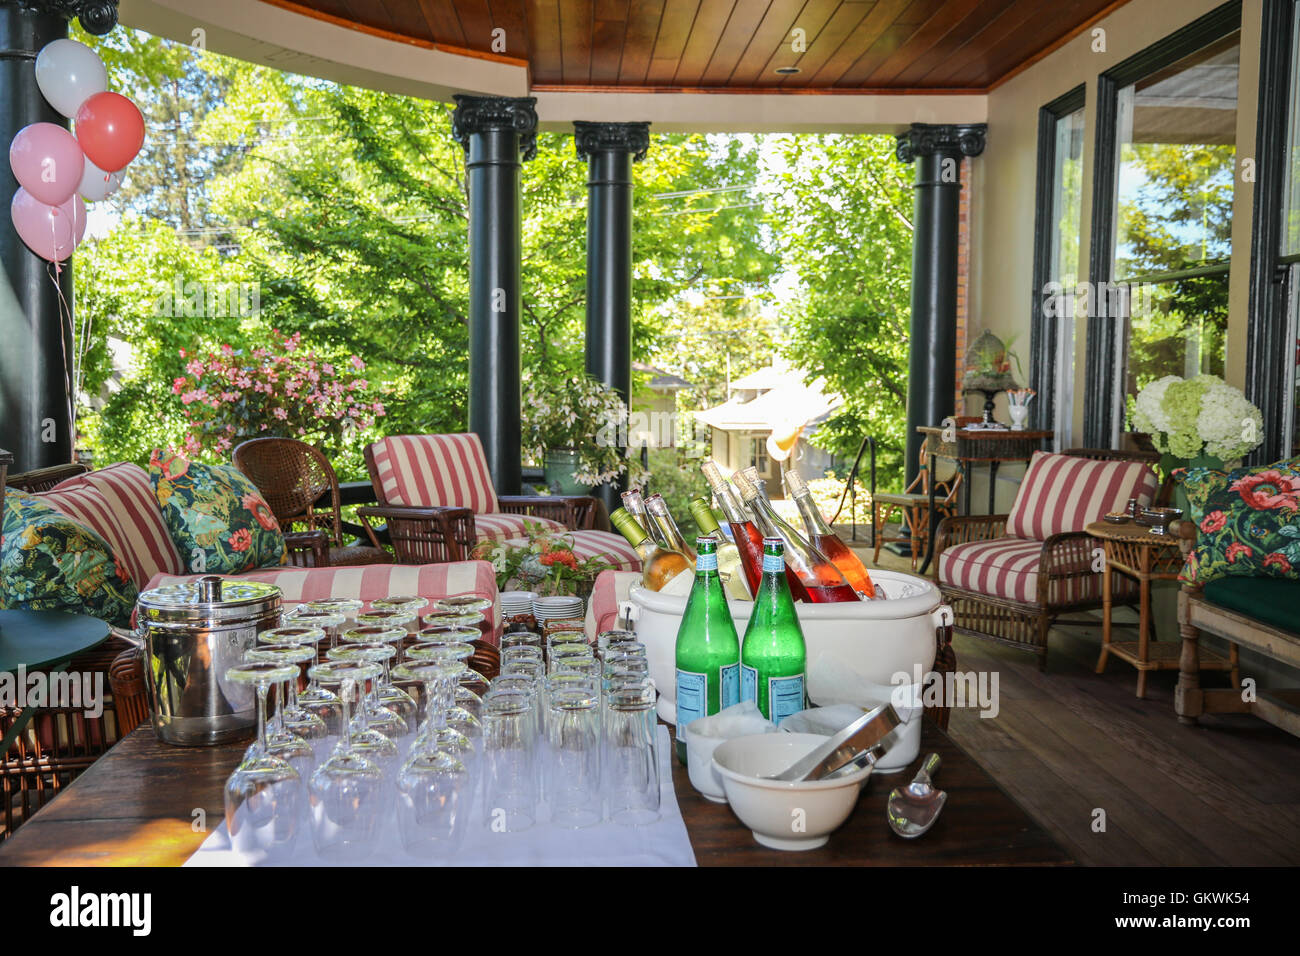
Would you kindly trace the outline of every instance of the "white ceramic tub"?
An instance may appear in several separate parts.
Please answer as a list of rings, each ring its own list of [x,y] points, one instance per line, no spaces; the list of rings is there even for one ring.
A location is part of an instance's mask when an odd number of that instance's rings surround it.
[[[842,661],[865,679],[876,684],[891,685],[899,672],[912,676],[919,665],[922,676],[932,668],[936,651],[936,628],[952,618],[935,584],[923,578],[900,572],[872,570],[872,580],[889,596],[884,600],[816,604],[796,603],[810,663],[823,654]],[[687,597],[662,595],[634,584],[624,613],[634,618],[634,628],[646,647],[650,672],[659,692],[658,714],[666,722],[675,723],[675,642]],[[738,634],[742,639],[753,606],[751,602],[730,601],[730,606]],[[807,693],[814,704],[818,703],[819,686],[811,676]]]

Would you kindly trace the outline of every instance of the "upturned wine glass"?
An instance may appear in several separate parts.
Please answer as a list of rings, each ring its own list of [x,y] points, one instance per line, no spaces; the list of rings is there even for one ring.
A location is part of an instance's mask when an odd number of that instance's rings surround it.
[[[380,678],[371,681],[369,692],[362,686],[360,699],[353,719],[353,747],[366,753],[379,761],[391,778],[396,769],[402,750],[410,743],[411,732],[404,719],[380,705],[377,696],[377,686]],[[396,653],[391,645],[351,643],[332,648],[328,653],[331,660],[361,661],[378,664],[382,670],[383,664]]]
[[[378,676],[381,671],[379,664],[354,660],[329,662],[312,666],[309,674],[314,680],[339,687],[344,732],[334,753],[313,772],[309,785],[313,841],[318,854],[330,860],[352,862],[362,860],[371,853],[382,822],[386,791],[385,774],[381,765],[353,746],[355,737],[351,729],[351,709],[358,685]]]
[[[468,668],[465,661],[474,654],[474,648],[466,642],[448,641],[434,641],[417,644],[408,649],[408,655],[414,662],[451,661],[459,665],[454,668],[456,679],[447,689],[447,698],[435,702],[429,700],[429,705],[437,704],[443,707],[442,724],[440,746],[446,745],[457,753],[462,753],[462,741],[469,743],[472,754],[477,755],[481,747],[482,727],[479,717],[461,704],[459,692],[459,679]]]
[[[227,780],[224,790],[225,817],[233,848],[252,862],[286,859],[291,852],[297,833],[302,791],[300,776],[292,765],[271,751],[268,743],[266,705],[269,688],[274,683],[296,676],[296,666],[266,662],[245,662],[227,670],[224,679],[233,683],[254,685],[257,698],[257,744],[249,748],[240,764]]]
[[[291,667],[293,672],[284,679],[277,694],[277,703],[274,716],[269,724],[265,745],[271,753],[289,762],[298,772],[304,784],[315,767],[316,755],[313,741],[303,738],[289,727],[285,718],[287,702],[299,675],[299,665],[314,658],[314,651],[309,647],[290,644],[258,644],[246,651],[244,657],[246,661],[274,663]],[[314,718],[317,723],[312,726],[319,729],[323,737],[324,723],[318,718]]]
[[[404,627],[393,624],[369,624],[346,630],[341,635],[341,641],[348,644],[377,643],[390,644],[394,649],[394,654],[383,662],[384,674],[376,683],[375,696],[381,706],[395,713],[406,722],[411,733],[416,730],[418,722],[418,710],[415,700],[406,692],[392,683],[392,660],[401,656],[401,650],[408,633]]]
[[[339,630],[347,619],[342,613],[312,610],[309,605],[301,605],[286,614],[286,626],[312,628],[323,632],[324,637],[314,643],[317,663],[325,661],[327,649],[336,643]],[[341,709],[337,695],[311,678],[309,669],[309,685],[298,696],[298,704],[326,721],[330,736],[340,736]],[[275,642],[292,642],[292,637],[278,636]]]

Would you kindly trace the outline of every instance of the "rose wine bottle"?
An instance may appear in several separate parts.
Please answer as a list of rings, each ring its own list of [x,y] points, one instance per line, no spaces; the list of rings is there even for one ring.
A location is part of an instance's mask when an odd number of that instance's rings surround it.
[[[740,553],[746,583],[750,594],[755,594],[761,581],[763,555],[762,536],[738,496],[734,487],[724,479],[716,463],[707,459],[701,467],[731,527],[733,540]],[[798,594],[802,587],[791,571],[791,592]]]
[[[759,488],[743,474],[738,472],[732,478],[745,504],[750,508],[755,523],[765,537],[779,537],[785,542],[784,557],[787,567],[793,569],[809,601],[820,603],[855,601],[861,600],[854,588],[829,558],[780,517],[760,492]]]
[[[796,470],[790,469],[785,472],[786,485],[798,508],[811,543],[830,559],[854,588],[868,599],[875,598],[875,589],[868,571],[863,563],[832,529],[818,509],[806,484]]]

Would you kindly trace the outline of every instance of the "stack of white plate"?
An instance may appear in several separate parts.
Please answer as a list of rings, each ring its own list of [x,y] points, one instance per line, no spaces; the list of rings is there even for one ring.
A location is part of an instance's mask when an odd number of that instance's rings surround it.
[[[534,615],[538,622],[539,626],[551,619],[583,618],[585,611],[584,599],[577,596],[548,596],[534,599],[532,606]]]
[[[499,602],[502,618],[507,619],[526,614],[532,614],[533,601],[537,599],[537,592],[527,591],[505,591],[499,593]]]

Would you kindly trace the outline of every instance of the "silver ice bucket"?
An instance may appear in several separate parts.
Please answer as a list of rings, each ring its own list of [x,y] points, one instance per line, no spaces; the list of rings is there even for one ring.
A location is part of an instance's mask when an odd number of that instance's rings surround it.
[[[210,575],[182,584],[150,590],[139,595],[136,636],[142,641],[145,655],[145,673],[154,731],[164,743],[186,746],[208,746],[252,737],[256,724],[255,695],[250,687],[225,681],[226,670],[242,661],[245,651],[254,645],[259,632],[279,626],[281,613],[281,589],[261,582],[243,582]]]

